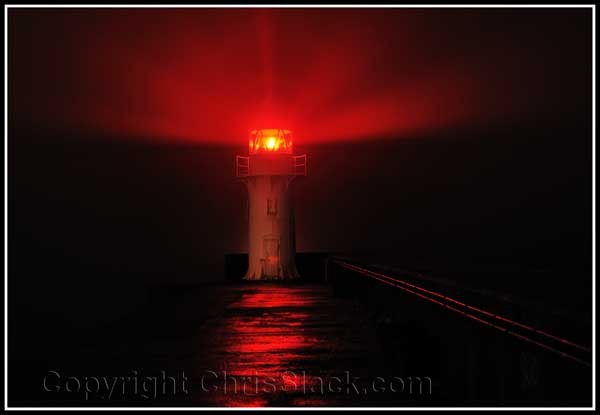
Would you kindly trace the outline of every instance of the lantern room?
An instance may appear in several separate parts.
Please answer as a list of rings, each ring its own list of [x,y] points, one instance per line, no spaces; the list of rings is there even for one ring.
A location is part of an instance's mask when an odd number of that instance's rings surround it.
[[[282,129],[260,129],[251,131],[249,143],[249,154],[251,155],[263,153],[271,153],[292,154],[293,152],[291,131]]]
[[[307,159],[306,155],[294,156],[293,153],[291,131],[284,129],[257,129],[250,132],[249,151],[248,156],[236,156],[236,177],[243,178],[250,176],[271,175],[280,175],[293,177],[298,176],[306,176],[306,169]]]

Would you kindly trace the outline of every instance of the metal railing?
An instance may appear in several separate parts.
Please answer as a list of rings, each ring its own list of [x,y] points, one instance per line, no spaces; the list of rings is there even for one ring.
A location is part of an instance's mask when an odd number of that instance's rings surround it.
[[[236,177],[239,178],[248,176],[249,172],[249,166],[250,160],[248,156],[241,156],[237,155],[236,158]]]
[[[307,174],[307,158],[306,154],[298,156],[294,156],[294,175],[299,176],[306,176]]]
[[[490,327],[520,340],[534,345],[565,358],[591,368],[591,348],[576,343],[531,326],[469,304],[457,299],[398,277],[384,274],[350,262],[344,259],[334,257],[331,262],[345,269],[362,276],[413,295],[424,300],[437,305],[483,325]]]
[[[242,156],[236,155],[236,178],[242,178],[247,177],[250,173],[250,156]],[[306,154],[302,155],[293,157],[293,174],[296,176],[307,176],[307,158]]]

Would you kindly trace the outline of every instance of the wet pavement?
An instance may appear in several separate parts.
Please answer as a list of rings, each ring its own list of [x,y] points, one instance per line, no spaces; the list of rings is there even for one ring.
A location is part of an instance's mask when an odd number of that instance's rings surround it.
[[[370,406],[406,404],[408,395],[404,393],[390,393],[390,375],[382,361],[382,353],[372,319],[359,303],[335,297],[330,286],[300,283],[254,283],[181,287],[167,286],[151,288],[144,303],[136,307],[135,311],[107,324],[90,324],[86,327],[74,327],[65,321],[49,324],[34,314],[26,334],[15,336],[21,346],[11,356],[12,379],[9,395],[13,405],[86,406],[90,405],[129,406],[292,406]],[[78,378],[76,386],[68,377]],[[43,381],[51,385],[46,390]]]
[[[235,287],[240,297],[225,308],[222,313],[207,321],[198,334],[201,349],[206,351],[198,360],[196,367],[204,370],[194,373],[196,381],[204,379],[204,386],[198,394],[192,396],[208,403],[225,406],[279,406],[348,404],[356,399],[354,386],[346,384],[348,375],[367,380],[378,365],[379,350],[372,331],[358,308],[333,297],[329,286],[289,286],[274,284],[260,284]]]
[[[542,355],[534,346],[507,337],[415,297],[403,296],[383,285],[351,287],[350,280],[344,279],[348,294],[327,284],[258,282],[120,287],[120,296],[107,294],[103,310],[113,310],[106,317],[80,299],[78,309],[63,295],[64,313],[45,307],[14,307],[11,316],[20,316],[20,325],[12,324],[9,339],[9,406],[116,406],[271,407],[448,406],[513,404],[517,406],[556,403],[575,404],[586,403],[588,371],[548,352]],[[538,377],[541,381],[530,386],[523,384],[523,357],[536,356],[545,371]],[[117,298],[128,299],[137,294],[136,301],[118,303]],[[568,389],[563,383],[565,372],[571,380]]]

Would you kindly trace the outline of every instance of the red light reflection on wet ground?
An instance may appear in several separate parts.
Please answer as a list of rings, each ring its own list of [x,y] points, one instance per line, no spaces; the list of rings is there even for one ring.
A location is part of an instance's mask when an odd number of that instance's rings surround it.
[[[323,405],[334,406],[345,397],[333,396],[322,393],[329,377],[338,375],[346,370],[352,370],[354,375],[368,375],[368,360],[376,355],[371,333],[355,329],[357,317],[348,312],[340,316],[338,300],[334,299],[327,286],[298,286],[259,283],[239,287],[241,297],[229,305],[223,315],[212,319],[205,328],[202,349],[210,352],[201,359],[204,367],[214,372],[204,384],[207,391],[199,398],[211,405],[228,406],[290,406],[301,405],[318,406]]]

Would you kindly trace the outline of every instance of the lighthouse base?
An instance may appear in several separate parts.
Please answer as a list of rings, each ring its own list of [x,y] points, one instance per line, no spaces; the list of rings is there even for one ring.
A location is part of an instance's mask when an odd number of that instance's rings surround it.
[[[280,270],[282,271],[277,274],[273,273],[272,274],[266,273],[264,269],[249,269],[243,279],[248,281],[252,280],[254,281],[259,280],[263,281],[284,280],[291,280],[301,278],[298,272],[295,267]]]

